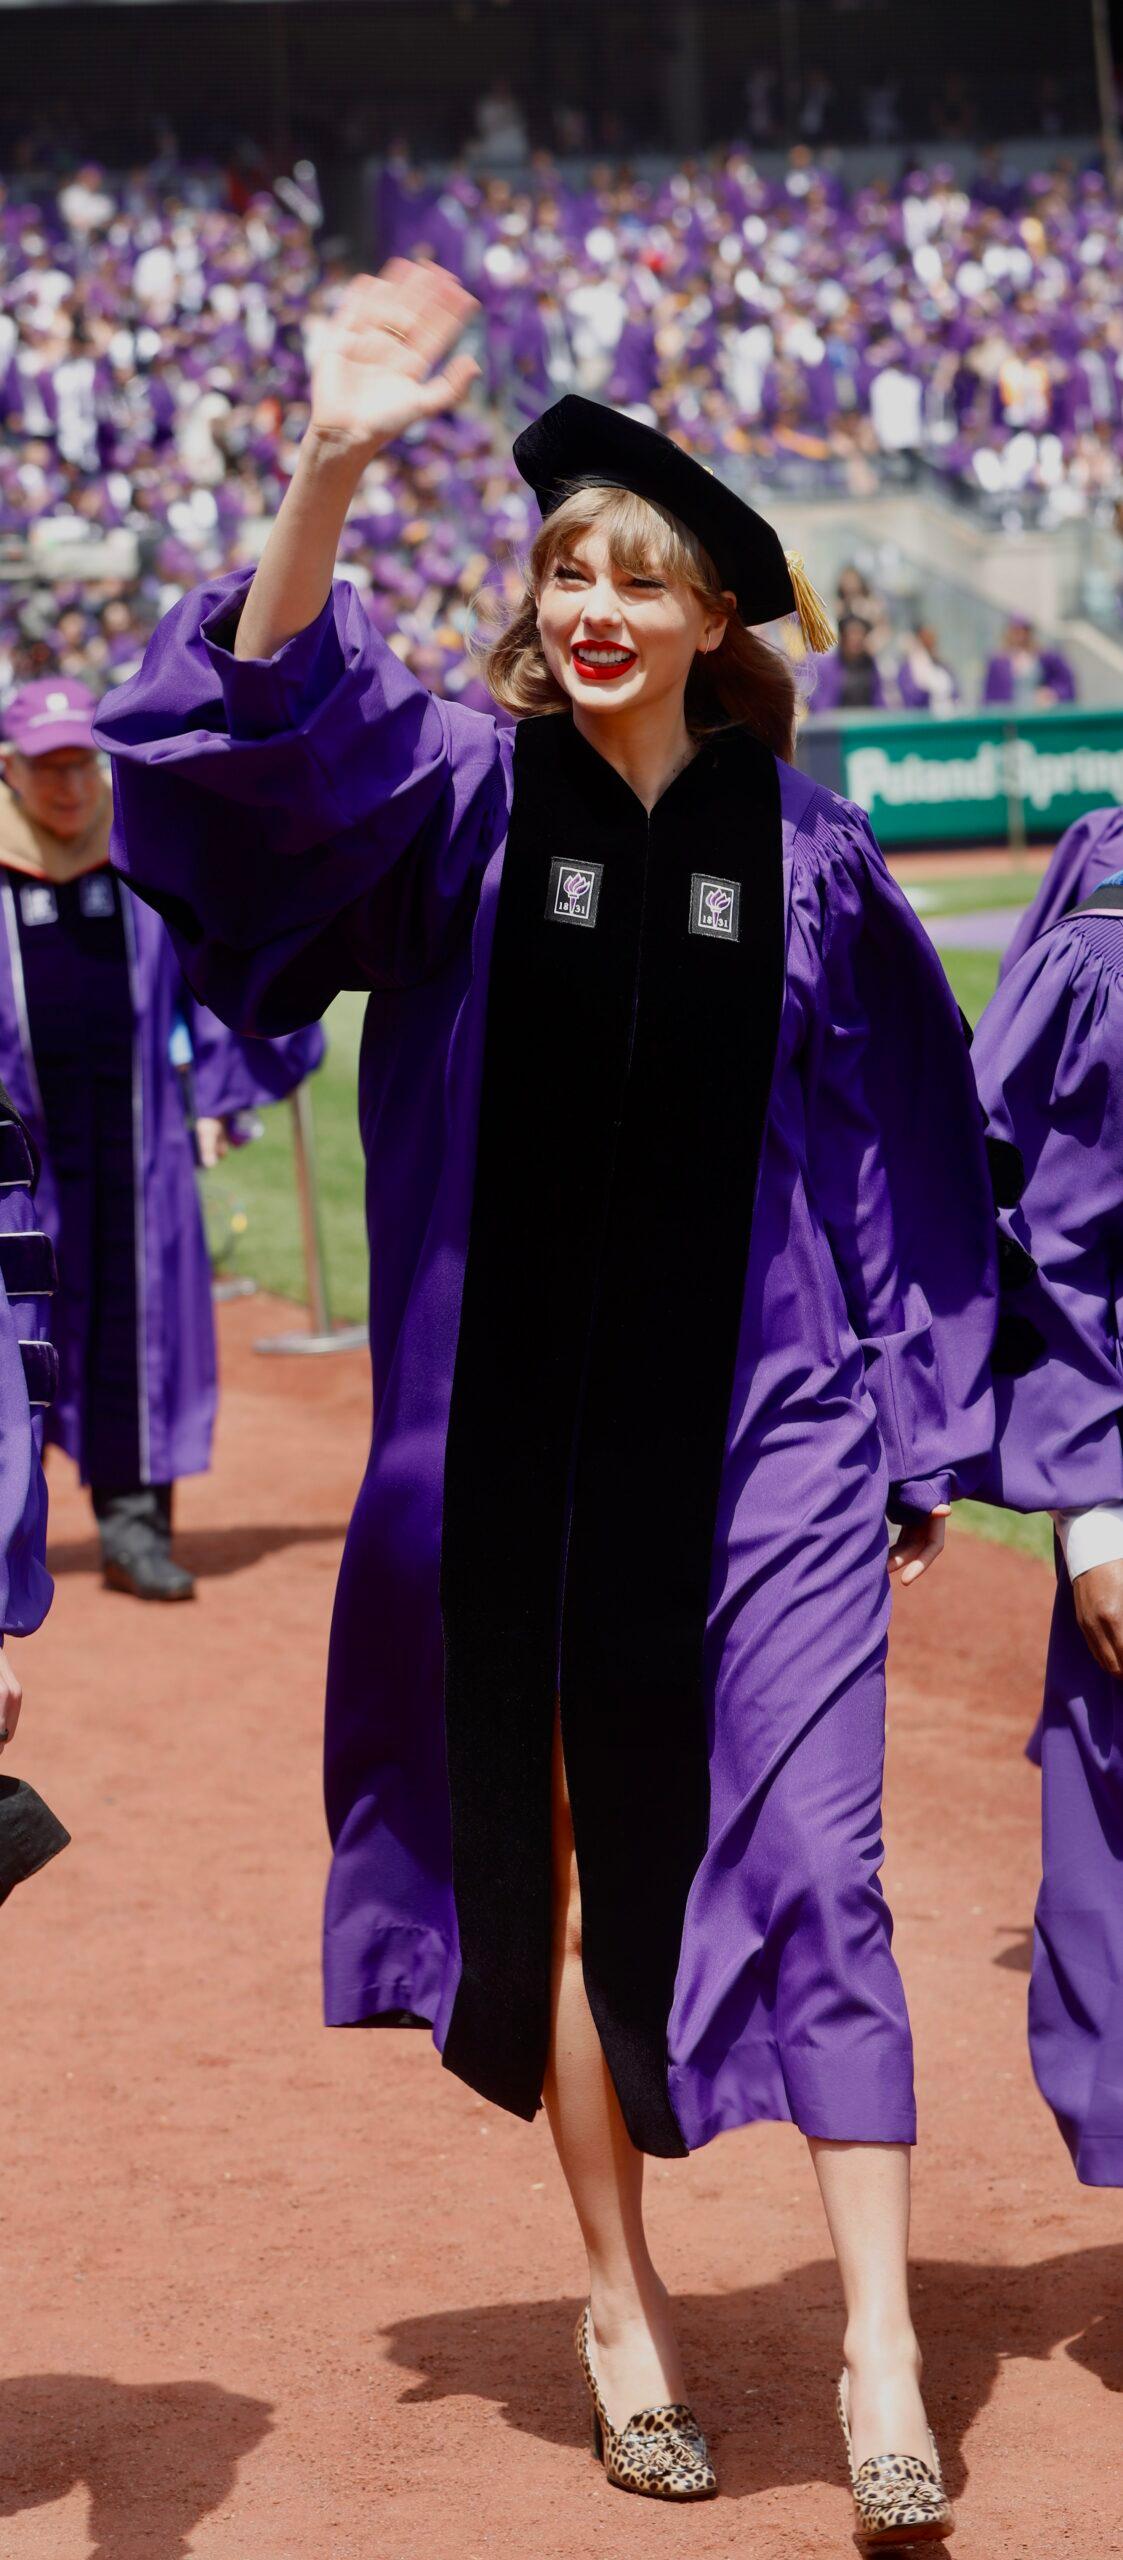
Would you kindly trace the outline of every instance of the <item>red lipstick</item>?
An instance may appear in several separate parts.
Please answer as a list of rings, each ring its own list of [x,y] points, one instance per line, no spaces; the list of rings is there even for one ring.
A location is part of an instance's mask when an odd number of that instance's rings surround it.
[[[617,680],[631,672],[637,662],[637,652],[622,649],[611,661],[596,663],[587,658],[585,651],[599,646],[616,648],[616,644],[590,644],[577,644],[571,651],[572,661],[584,679],[593,682],[604,682]]]

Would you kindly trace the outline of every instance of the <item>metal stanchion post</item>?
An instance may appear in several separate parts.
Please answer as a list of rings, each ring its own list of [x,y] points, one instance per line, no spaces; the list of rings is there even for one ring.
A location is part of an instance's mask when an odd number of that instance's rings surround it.
[[[173,1028],[170,1054],[180,1082],[185,1117],[190,1127],[195,1119],[192,1064],[189,1036],[180,1020]],[[250,1274],[230,1273],[215,1276],[212,1265],[211,1296],[215,1304],[229,1303],[257,1293],[258,1282]],[[205,1217],[205,1173],[199,1164],[196,1150],[198,1188],[201,1208]],[[237,1235],[244,1232],[247,1224],[244,1213],[236,1212],[230,1220],[231,1233]]]
[[[261,1353],[322,1354],[364,1347],[369,1336],[365,1325],[332,1326],[316,1171],[314,1119],[308,1082],[301,1083],[290,1098],[293,1127],[295,1168],[308,1295],[308,1328],[263,1338],[254,1347]]]
[[[1011,850],[1024,852],[1027,841],[1024,802],[1021,789],[1019,770],[1019,732],[1016,724],[1011,723],[1004,728],[1003,749],[1007,811],[1008,844]]]

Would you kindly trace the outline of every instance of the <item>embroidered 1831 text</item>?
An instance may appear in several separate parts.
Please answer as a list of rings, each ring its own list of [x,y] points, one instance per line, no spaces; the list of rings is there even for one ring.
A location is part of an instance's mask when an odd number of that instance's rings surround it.
[[[693,874],[691,882],[690,930],[692,934],[735,942],[739,940],[740,883],[708,875]]]
[[[604,864],[555,857],[551,865],[546,915],[548,919],[589,927],[595,926]]]

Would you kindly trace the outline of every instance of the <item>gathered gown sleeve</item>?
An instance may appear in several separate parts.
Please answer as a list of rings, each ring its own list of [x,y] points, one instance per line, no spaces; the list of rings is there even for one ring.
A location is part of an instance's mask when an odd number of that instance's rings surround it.
[[[271,1039],[232,1033],[213,1011],[196,1001],[185,986],[180,1001],[191,1044],[195,1109],[200,1116],[231,1121],[244,1112],[253,1112],[287,1097],[322,1064],[325,1049],[324,1033],[318,1024]]]
[[[1123,857],[1123,810],[1113,806],[1089,812],[1071,825],[1057,844],[1034,897],[1020,919],[998,969],[1000,981],[1010,974],[1040,934],[1085,899],[1117,870]]]
[[[862,812],[838,803],[796,899],[821,950],[821,983],[811,1031],[808,1106],[809,1173],[852,1325],[862,1348],[888,1469],[892,1516],[926,1513],[954,1492],[956,1471],[988,1448],[992,1426],[989,1356],[995,1319],[994,1214],[981,1115],[960,1015],[936,953],[890,875]]]
[[[101,705],[96,736],[113,760],[115,811],[112,857],[138,894],[163,914],[193,993],[236,1030],[258,1034],[286,1032],[314,1021],[340,988],[404,985],[432,973],[472,927],[483,870],[505,839],[511,754],[494,719],[430,696],[373,631],[354,587],[339,581],[318,618],[266,661],[237,660],[233,640],[249,581],[241,572],[183,598],[155,631],[139,672]]]
[[[977,1027],[973,1055],[980,1096],[994,1135],[1020,1153],[1025,1176],[1018,1201],[1000,1213],[1002,1310],[995,1352],[996,1427],[993,1449],[971,1490],[990,1501],[1021,1511],[1077,1509],[1123,1499],[1123,1354],[1123,924],[1108,916],[1072,914],[1044,932],[1003,980]]]

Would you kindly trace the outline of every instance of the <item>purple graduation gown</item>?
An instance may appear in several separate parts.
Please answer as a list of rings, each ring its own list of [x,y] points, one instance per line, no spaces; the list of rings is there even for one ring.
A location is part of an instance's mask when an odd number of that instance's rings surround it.
[[[814,683],[809,708],[816,715],[846,707],[844,701],[844,666],[840,652],[836,649],[814,661]],[[885,686],[876,664],[872,664],[867,709],[885,708]]]
[[[999,973],[1000,981],[1015,968],[1038,935],[1068,910],[1081,903],[1123,863],[1123,810],[1112,806],[1085,815],[1073,823],[1058,842],[1034,898],[1021,918],[1002,960]]]
[[[330,1650],[325,1775],[334,1856],[326,1908],[326,2011],[336,2025],[409,2015],[431,2025],[447,2066],[524,2117],[536,2112],[548,2042],[550,1747],[558,1696],[582,1888],[588,1994],[633,2140],[665,2155],[766,2116],[836,2139],[911,2141],[915,2123],[908,2021],[878,1875],[887,1621],[885,1506],[926,1511],[990,1435],[993,1214],[969,1062],[946,979],[857,811],[776,761],[741,729],[706,745],[648,816],[565,714],[509,728],[426,694],[375,634],[348,588],[269,663],[237,662],[231,642],[245,580],[223,580],[174,608],[152,640],[141,673],[102,706],[100,736],[115,760],[116,858],[140,894],[164,907],[192,984],[226,1018],[265,1030],[311,1019],[342,984],[369,988],[359,1106],[368,1167],[375,1433],[342,1564]]]
[[[1123,1359],[1120,1352],[1123,1256],[1123,916],[1092,907],[1067,914],[1040,933],[1002,983],[978,1024],[973,1052],[980,1094],[995,1138],[1020,1151],[1026,1175],[1019,1199],[1001,1213],[1002,1312],[995,1352],[996,1443],[974,1489],[985,1499],[1027,1512],[1123,1501]],[[1043,1796],[1043,1873],[1036,1913],[1029,2010],[1030,2048],[1038,2085],[1055,2114],[1083,2183],[1123,2185],[1123,1693],[1120,1682],[1097,1665],[1078,1627],[1069,1578],[1058,1555],[1058,1584],[1046,1667],[1040,1750]],[[1123,876],[1092,893],[1123,908]]]
[[[279,1043],[240,1039],[189,995],[167,931],[149,908],[126,896],[124,916],[133,1009],[133,1183],[140,1243],[129,1279],[135,1285],[141,1481],[165,1483],[208,1468],[218,1391],[210,1274],[191,1140],[169,1047],[175,1013],[183,1012],[193,1042],[195,1105],[202,1116],[226,1117],[282,1097],[318,1064],[323,1045],[319,1030]],[[57,1250],[60,1242],[60,1207],[28,1018],[13,889],[7,877],[0,884],[0,1078],[26,1123],[42,1159],[36,1198],[38,1219]],[[92,1272],[67,1266],[56,1308],[56,1337],[61,1362],[58,1393],[46,1420],[46,1437],[62,1446],[87,1478],[84,1411]]]
[[[43,1233],[32,1192],[36,1169],[33,1151],[6,1094],[0,1092],[0,1634],[24,1636],[33,1633],[47,1615],[54,1587],[45,1565],[47,1495],[41,1460],[42,1415],[54,1391],[58,1366],[49,1338],[49,1312],[56,1274],[50,1239]]]

